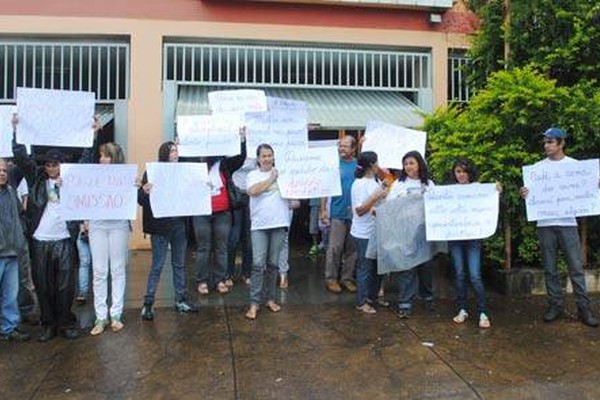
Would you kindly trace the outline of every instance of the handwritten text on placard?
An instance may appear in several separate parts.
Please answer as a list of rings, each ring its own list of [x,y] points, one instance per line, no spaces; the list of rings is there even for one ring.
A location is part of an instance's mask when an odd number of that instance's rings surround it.
[[[248,112],[261,112],[267,110],[267,102],[265,94],[262,90],[243,89],[241,90],[230,90],[209,92],[208,95],[209,108],[213,114],[228,112],[237,112],[241,113]]]
[[[308,115],[306,107],[306,103],[292,100],[273,98],[269,97],[269,111],[258,113],[246,113],[245,118],[245,124],[247,129],[248,153],[248,157],[255,157],[257,147],[261,144],[266,143],[270,145],[274,148],[276,155],[280,152],[288,148],[300,148],[304,149],[308,147],[308,131],[307,127],[308,119]]]
[[[208,184],[208,171],[206,163],[186,163],[154,162],[146,164],[148,181],[153,184],[150,194],[150,203],[153,214],[156,218],[179,216],[210,215],[212,211],[210,190]]]
[[[523,177],[524,185],[529,191],[526,201],[527,221],[550,219],[596,215],[600,214],[600,193],[598,189],[599,169],[599,162],[597,158],[588,160],[560,162],[542,162],[523,167]]]
[[[239,114],[228,114],[185,116],[177,117],[177,129],[179,141],[179,155],[184,157],[201,156],[233,156],[241,153],[239,130],[242,125],[242,120]]]
[[[370,121],[367,125],[365,135],[365,139],[362,146],[362,151],[373,151],[377,153],[378,157],[378,162],[381,167],[388,168],[403,169],[402,158],[407,152],[417,150],[421,155],[425,155],[426,137],[426,132],[414,130],[378,121]]]
[[[278,180],[283,198],[304,199],[318,197],[328,197],[341,195],[341,189],[339,167],[339,158],[336,146],[327,148],[314,148],[297,151],[299,150],[289,149],[284,151],[276,157],[276,164],[280,175]]]
[[[445,186],[435,186],[425,193],[425,208],[426,236],[428,241],[438,240],[461,240],[482,239],[490,236],[496,231],[499,208],[499,195],[495,184],[474,184],[461,184]]]
[[[95,94],[91,92],[52,90],[44,89],[17,88],[17,107],[19,115],[19,140],[23,143],[38,145],[65,147],[91,147],[93,143],[93,121],[95,102]]]
[[[137,188],[135,184],[137,173],[137,165],[112,164],[108,165],[90,164],[61,164],[61,171],[62,185],[60,189],[60,209],[61,217],[65,220],[132,220],[136,218],[137,202]]]

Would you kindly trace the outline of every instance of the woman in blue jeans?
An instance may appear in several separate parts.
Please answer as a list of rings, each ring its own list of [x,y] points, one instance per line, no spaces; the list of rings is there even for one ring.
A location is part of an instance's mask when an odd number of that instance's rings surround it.
[[[466,279],[465,266],[468,268],[469,275],[476,297],[480,328],[487,328],[491,327],[491,323],[487,314],[485,290],[483,285],[481,273],[481,244],[480,240],[463,240],[461,241],[448,241],[449,249],[455,271],[458,314],[452,319],[455,323],[460,324],[464,323],[469,316],[468,312],[467,285]],[[469,184],[476,183],[478,179],[478,172],[475,166],[467,159],[458,159],[454,162],[450,176],[450,182],[454,184]]]
[[[373,315],[376,311],[372,305],[377,301],[378,294],[381,283],[381,279],[377,272],[377,265],[375,260],[369,259],[365,256],[368,243],[375,229],[375,220],[374,209],[380,199],[384,198],[387,192],[377,179],[378,165],[376,152],[368,151],[360,154],[358,161],[358,168],[355,174],[356,178],[352,185],[351,190],[352,211],[353,215],[350,234],[355,241],[358,255],[357,272],[357,310]]]
[[[273,312],[278,312],[282,308],[275,301],[278,265],[282,244],[289,228],[290,220],[290,210],[288,201],[282,198],[277,180],[278,172],[274,166],[274,152],[271,146],[267,144],[262,144],[257,147],[257,161],[259,168],[250,172],[247,178],[247,192],[250,198],[251,235],[253,258],[250,293],[250,306],[245,315],[247,319],[255,320],[260,306],[264,299],[267,308]]]

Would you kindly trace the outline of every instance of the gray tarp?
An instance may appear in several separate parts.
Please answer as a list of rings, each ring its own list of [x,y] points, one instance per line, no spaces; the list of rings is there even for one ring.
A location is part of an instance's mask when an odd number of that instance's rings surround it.
[[[447,253],[447,242],[426,242],[424,199],[422,194],[412,194],[387,201],[377,208],[377,224],[375,237],[369,241],[369,247],[367,251],[367,257],[372,258],[376,255],[379,274],[408,270],[433,258],[435,254],[442,252]]]

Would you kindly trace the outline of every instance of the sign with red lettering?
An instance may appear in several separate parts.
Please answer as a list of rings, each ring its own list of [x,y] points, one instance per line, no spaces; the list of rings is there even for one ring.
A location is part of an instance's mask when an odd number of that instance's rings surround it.
[[[132,220],[136,218],[137,202],[137,189],[136,185],[137,165],[110,164],[106,165],[98,164],[61,164],[61,172],[62,184],[60,188],[60,215],[65,220]]]

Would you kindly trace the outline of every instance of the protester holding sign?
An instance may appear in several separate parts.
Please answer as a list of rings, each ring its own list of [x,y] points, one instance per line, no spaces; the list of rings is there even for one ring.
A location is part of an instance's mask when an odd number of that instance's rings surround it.
[[[74,284],[72,262],[75,242],[79,229],[79,221],[64,221],[59,214],[60,198],[59,189],[61,184],[60,166],[64,159],[62,152],[56,148],[50,149],[41,159],[43,166],[38,167],[34,159],[28,156],[24,145],[17,144],[16,139],[12,142],[16,165],[21,169],[29,187],[29,197],[26,213],[28,234],[31,238],[32,275],[39,301],[43,331],[38,341],[45,342],[53,338],[59,331],[66,339],[76,339],[79,335],[76,326],[76,317],[71,311],[74,294]],[[82,162],[91,162],[93,158],[92,148],[86,148],[81,157]],[[93,124],[94,142],[99,126],[97,119]],[[16,137],[16,128],[19,121],[16,115],[13,121]]]
[[[211,190],[212,215],[195,215],[192,220],[194,229],[197,247],[196,260],[196,273],[197,291],[202,295],[208,295],[210,288],[216,288],[219,293],[224,294],[229,292],[229,288],[226,283],[228,270],[228,247],[230,231],[232,223],[231,209],[239,207],[239,203],[244,201],[242,194],[233,187],[232,174],[243,165],[246,155],[245,130],[241,129],[240,134],[242,145],[241,154],[233,157],[209,157],[203,160],[207,162],[209,170],[208,178]]]
[[[372,305],[376,302],[381,284],[381,279],[377,272],[376,261],[366,258],[367,246],[375,228],[375,219],[374,210],[378,202],[386,196],[387,191],[378,181],[376,176],[378,171],[377,154],[371,151],[360,153],[358,160],[358,168],[356,172],[356,179],[353,183],[351,189],[352,208],[353,216],[350,234],[355,241],[358,255],[357,272],[357,309],[368,314],[377,313]]]
[[[151,235],[152,261],[141,316],[143,320],[150,321],[154,319],[153,305],[156,291],[169,246],[171,247],[171,262],[175,295],[175,308],[177,312],[182,313],[197,312],[197,306],[186,302],[186,282],[184,261],[187,244],[185,221],[184,217],[171,217],[155,218],[150,203],[150,195],[153,185],[148,180],[147,172],[145,172],[142,179],[141,186],[138,191],[138,204],[143,207],[143,229],[144,233]],[[178,162],[178,153],[177,146],[173,141],[162,143],[158,151],[158,162]]]
[[[551,322],[556,320],[564,314],[564,296],[558,266],[558,247],[567,259],[569,274],[575,295],[578,309],[578,316],[582,323],[591,327],[598,327],[598,321],[590,307],[590,300],[587,294],[585,278],[583,271],[582,252],[577,226],[576,217],[567,217],[565,218],[543,219],[537,221],[539,243],[545,272],[545,280],[549,306],[543,317],[545,322]],[[544,143],[544,149],[547,157],[534,165],[549,164],[560,165],[577,162],[574,158],[566,156],[564,150],[567,134],[564,130],[557,128],[550,128],[543,133]],[[519,192],[523,198],[527,198],[530,188],[522,187]]]
[[[465,260],[468,268],[470,280],[476,295],[477,303],[477,310],[479,317],[479,328],[488,328],[492,325],[487,315],[485,291],[481,275],[481,244],[480,240],[456,240],[448,242],[449,251],[454,265],[458,313],[453,319],[454,322],[460,324],[465,322],[468,317],[467,306],[468,299],[467,294],[467,286],[465,276]],[[456,184],[470,184],[478,181],[478,172],[475,166],[467,159],[456,159],[451,170],[450,179],[451,183]]]
[[[255,320],[263,297],[267,308],[273,312],[278,312],[282,308],[275,301],[275,295],[277,280],[277,272],[282,243],[290,225],[290,211],[288,201],[282,198],[277,180],[278,172],[274,165],[274,152],[271,146],[267,144],[260,144],[257,149],[257,161],[259,169],[251,171],[247,177],[247,192],[250,197],[251,235],[253,258],[250,294],[250,306],[245,315],[247,319]]]
[[[429,261],[412,268],[398,273],[398,280],[400,292],[398,307],[398,311],[401,318],[408,318],[412,312],[412,303],[418,291],[421,298],[425,301],[427,308],[431,310],[433,307],[433,266]],[[403,169],[398,179],[392,186],[387,199],[393,199],[402,196],[407,196],[413,194],[422,194],[435,184],[429,179],[430,173],[424,159],[418,151],[410,151],[404,155],[402,159]]]
[[[122,316],[126,282],[126,269],[128,253],[128,241],[131,223],[127,220],[90,220],[89,225],[89,238],[93,268],[93,282],[94,306],[96,317],[95,325],[91,331],[91,335],[97,335],[103,332],[110,315],[110,327],[113,332],[120,331],[123,327]],[[115,143],[105,143],[99,147],[99,164],[125,164],[125,158],[121,147]],[[111,300],[110,313],[107,305],[108,285],[108,279],[109,271],[111,278]],[[132,186],[136,182],[131,182]]]

